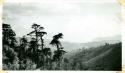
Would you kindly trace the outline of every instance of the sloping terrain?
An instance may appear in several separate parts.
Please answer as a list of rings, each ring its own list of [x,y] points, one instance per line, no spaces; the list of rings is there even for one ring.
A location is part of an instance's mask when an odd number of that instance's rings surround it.
[[[79,52],[69,58],[73,60],[72,62],[74,63],[78,63],[83,64],[81,65],[87,67],[82,69],[89,70],[121,70],[121,53],[122,55],[121,50],[121,43],[118,43],[114,44],[106,44],[103,46],[98,47],[94,48],[91,48],[87,50],[82,50],[82,52]]]

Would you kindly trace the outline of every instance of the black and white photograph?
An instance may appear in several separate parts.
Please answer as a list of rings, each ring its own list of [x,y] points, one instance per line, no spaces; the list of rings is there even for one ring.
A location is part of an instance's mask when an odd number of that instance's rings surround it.
[[[30,71],[28,70],[33,71],[121,71],[122,69],[122,48],[121,19],[122,21],[121,14],[121,7],[117,0],[42,0],[39,2],[32,2],[20,3],[22,2],[13,3],[5,2],[3,6],[2,23],[2,50],[2,70],[21,71]]]

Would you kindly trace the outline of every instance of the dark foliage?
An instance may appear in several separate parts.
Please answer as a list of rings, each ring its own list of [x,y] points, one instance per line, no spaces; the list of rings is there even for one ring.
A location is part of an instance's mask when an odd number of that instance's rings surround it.
[[[3,23],[2,27],[2,31],[3,37],[2,35],[3,43],[3,47],[2,51],[3,58],[2,56],[3,68],[5,70],[121,70],[121,53],[122,55],[121,48],[122,48],[121,45],[123,43],[110,44],[106,43],[105,45],[97,47],[91,48],[86,49],[86,48],[80,50],[80,52],[78,52],[73,55],[72,55],[69,57],[63,56],[67,53],[64,49],[63,46],[59,40],[63,38],[63,34],[61,33],[56,34],[58,35],[54,35],[52,40],[50,43],[50,45],[52,45],[56,47],[57,48],[53,53],[52,48],[47,47],[46,44],[44,42],[44,36],[48,33],[44,31],[43,32],[44,28],[39,25],[34,23],[31,27],[32,29],[33,27],[33,31],[32,31],[25,36],[21,37],[19,42],[17,42],[16,38],[16,34],[9,24],[7,24]],[[28,41],[27,36],[30,36],[30,41]]]

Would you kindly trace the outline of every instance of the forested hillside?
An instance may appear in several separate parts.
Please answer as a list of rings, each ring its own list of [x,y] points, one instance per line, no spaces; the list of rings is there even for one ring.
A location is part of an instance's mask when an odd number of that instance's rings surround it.
[[[112,44],[108,44],[106,43],[105,45],[98,47],[94,48],[84,49],[82,51],[78,52],[74,55],[70,56],[70,58],[68,59],[72,60],[72,63],[77,65],[81,66],[81,70],[121,70],[121,64],[122,64],[121,60],[122,62],[121,57],[122,53],[121,50],[122,52],[121,47],[121,43]]]
[[[55,50],[51,47],[47,46],[44,40],[44,37],[42,36],[46,36],[47,32],[44,31],[44,28],[37,24],[33,24],[32,27],[33,31],[29,32],[26,36],[24,36],[17,40],[16,33],[12,28],[10,24],[7,24],[3,23],[2,28],[3,31],[2,32],[3,36],[2,37],[3,47],[2,52],[3,58],[2,56],[3,68],[5,70],[121,70],[121,53],[122,55],[121,48],[122,48],[121,45],[123,43],[119,43],[113,44],[105,43],[105,45],[100,46],[96,47],[86,48],[81,49],[74,52],[70,52],[65,51],[65,49],[60,40],[61,39],[63,38],[63,33],[59,33],[53,36],[51,42],[50,40],[49,45],[53,46],[55,48],[56,48]],[[27,36],[31,38],[30,42],[29,40],[28,42]],[[69,47],[68,49],[70,49]],[[84,48],[84,45],[83,46]]]
[[[2,35],[3,43],[3,47],[2,51],[3,58],[2,56],[3,65],[3,69],[6,70],[38,70],[61,70],[62,68],[63,56],[66,52],[63,48],[59,39],[63,38],[63,34],[62,33],[58,33],[58,34],[53,36],[51,42],[48,44],[54,46],[57,48],[53,51],[50,50],[52,49],[44,44],[44,40],[43,36],[44,36],[48,33],[43,30],[44,28],[39,25],[34,23],[32,26],[33,31],[30,32],[26,35],[32,38],[31,39],[29,42],[26,37],[27,36],[24,36],[19,39],[20,41],[18,42],[16,38],[16,34],[14,30],[12,29],[10,24],[7,24],[3,23],[2,28],[3,26],[2,30],[3,36]]]

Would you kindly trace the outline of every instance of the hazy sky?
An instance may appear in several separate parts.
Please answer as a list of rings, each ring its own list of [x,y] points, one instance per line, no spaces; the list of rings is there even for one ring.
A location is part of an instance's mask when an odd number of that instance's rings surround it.
[[[40,2],[32,3],[33,2],[27,3],[5,3],[3,9],[3,22],[11,24],[12,27],[15,31],[17,35],[17,36],[21,36],[25,35],[31,31],[31,25],[34,23],[40,24],[41,26],[45,27],[45,31],[49,32],[48,33],[45,38],[48,39],[52,39],[52,36],[60,32],[62,32],[64,35],[63,41],[76,42],[85,42],[90,41],[96,38],[101,37],[105,37],[117,35],[121,34],[121,26],[120,22],[121,16],[120,18],[121,11],[120,6],[117,2],[116,0],[41,0]]]

